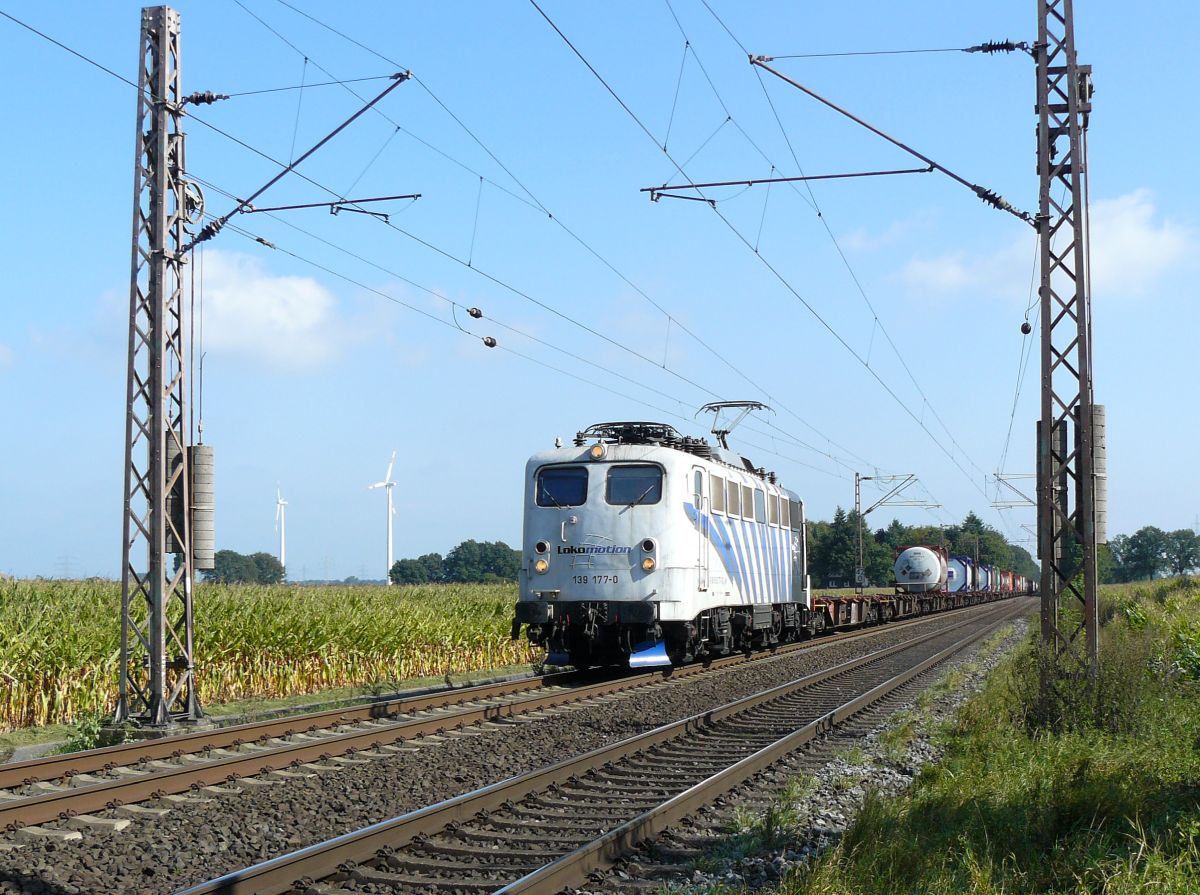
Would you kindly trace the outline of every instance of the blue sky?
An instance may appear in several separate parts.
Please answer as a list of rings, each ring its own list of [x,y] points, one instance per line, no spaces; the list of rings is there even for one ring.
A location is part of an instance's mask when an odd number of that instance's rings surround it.
[[[383,575],[384,496],[368,490],[396,449],[396,556],[445,551],[464,538],[519,540],[523,460],[601,419],[660,418],[696,435],[707,427],[694,411],[708,399],[758,398],[776,407],[736,444],[806,497],[811,518],[853,502],[852,470],[917,473],[938,510],[899,510],[908,521],[955,521],[972,509],[1016,540],[1033,512],[991,510],[991,472],[1032,473],[1038,373],[1034,356],[1006,448],[1034,255],[1034,231],[936,174],[711,193],[726,221],[699,202],[649,200],[638,188],[663,183],[674,172],[661,143],[695,181],[826,172],[912,167],[910,158],[764,73],[764,91],[740,48],[700,1],[540,4],[651,132],[648,138],[527,2],[408,4],[208,0],[181,3],[184,89],[236,93],[341,79],[385,76],[404,66],[417,75],[301,166],[303,174],[343,195],[423,194],[417,203],[391,203],[392,228],[366,216],[311,210],[234,221],[275,251],[229,229],[204,247],[204,426],[217,455],[217,547],[273,551],[275,487],[288,499],[288,568],[293,578]],[[0,217],[0,509],[0,571],[19,575],[118,574],[135,91],[8,21],[0,19],[5,212]],[[1192,39],[1200,20],[1194,5],[1169,1],[1134,10],[1115,2],[1077,3],[1079,59],[1094,65],[1096,92],[1090,135],[1097,399],[1109,406],[1110,531],[1191,526],[1197,515],[1195,368],[1198,187],[1188,163],[1197,130],[1178,98],[1200,80]],[[780,69],[1025,209],[1036,205],[1032,63],[1025,57],[942,54],[779,61]],[[749,51],[777,56],[838,51],[960,47],[995,39],[1034,39],[1034,2],[810,5],[709,2]],[[347,89],[330,86],[243,96],[198,111],[198,116],[275,159],[302,152],[362,105]],[[139,4],[8,1],[0,8],[127,77],[136,78]],[[279,168],[196,121],[187,124],[189,172],[207,182],[207,208],[220,215]],[[261,206],[326,200],[300,177],[288,177],[258,201]],[[765,266],[765,259],[846,342],[843,346]],[[455,321],[442,297],[485,314]],[[303,10],[381,55],[347,41],[295,11]],[[350,85],[367,98],[385,82]]]

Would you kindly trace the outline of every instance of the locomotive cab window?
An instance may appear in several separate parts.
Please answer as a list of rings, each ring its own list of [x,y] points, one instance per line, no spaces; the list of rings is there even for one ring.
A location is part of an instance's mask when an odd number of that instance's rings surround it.
[[[754,515],[757,522],[764,523],[767,521],[766,507],[766,497],[763,490],[755,489],[754,494]]]
[[[790,528],[790,501],[785,497],[780,497],[779,504],[781,512],[781,518],[780,523],[783,528]]]
[[[538,471],[536,485],[536,504],[542,507],[563,507],[583,505],[587,501],[588,471],[586,467],[570,466],[552,466],[543,468]]]
[[[642,505],[658,503],[661,499],[663,474],[660,467],[652,465],[619,465],[610,467],[607,478],[606,499],[609,504],[618,505]]]
[[[803,518],[799,501],[789,501],[790,509],[790,522],[792,530],[800,530],[803,523]]]

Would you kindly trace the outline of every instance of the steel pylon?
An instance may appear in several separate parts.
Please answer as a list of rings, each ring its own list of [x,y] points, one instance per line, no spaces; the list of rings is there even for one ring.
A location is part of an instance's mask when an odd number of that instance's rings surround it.
[[[1038,0],[1039,30],[1035,53],[1037,72],[1037,165],[1040,182],[1039,209],[1036,221],[1040,239],[1041,379],[1041,411],[1038,432],[1038,539],[1041,567],[1042,641],[1060,656],[1075,658],[1078,670],[1094,674],[1098,667],[1096,476],[1094,427],[1092,333],[1087,221],[1086,136],[1092,94],[1091,67],[1076,63],[1072,0]],[[1079,611],[1060,612],[1064,602]]]
[[[160,726],[202,717],[194,681],[192,592],[193,578],[187,438],[187,385],[183,317],[182,265],[188,200],[184,182],[184,144],[180,58],[180,23],[178,11],[165,6],[142,9],[136,154],[134,177],[122,557],[122,620],[119,697],[114,720]]]

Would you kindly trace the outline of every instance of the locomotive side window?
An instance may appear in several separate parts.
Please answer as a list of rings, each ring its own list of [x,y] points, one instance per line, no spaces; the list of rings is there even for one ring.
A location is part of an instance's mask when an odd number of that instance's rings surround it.
[[[803,520],[799,502],[797,501],[789,501],[790,509],[790,522],[792,530],[800,530],[803,524]]]
[[[753,489],[747,485],[741,485],[741,492],[742,517],[751,521],[754,517]]]
[[[586,467],[552,466],[538,470],[536,489],[536,502],[539,507],[557,507],[578,506],[587,502],[588,471]]]
[[[790,501],[785,497],[781,497],[780,502],[781,518],[780,523],[783,528],[790,528]]]
[[[609,504],[618,505],[642,505],[658,503],[661,499],[663,472],[657,465],[616,465],[609,468],[607,479],[606,499]]]
[[[728,494],[727,511],[729,516],[736,516],[740,515],[740,484],[731,480],[728,483]]]
[[[703,496],[704,473],[697,469],[694,473],[694,505],[698,508],[702,506]]]
[[[765,493],[761,490],[755,488],[754,495],[754,516],[757,522],[764,523],[767,521]]]
[[[715,475],[710,476],[711,509],[716,512],[725,512],[725,501],[726,485],[725,480]]]
[[[768,517],[770,525],[779,525],[780,521],[780,501],[778,495],[772,494],[769,495],[768,506],[769,513]]]

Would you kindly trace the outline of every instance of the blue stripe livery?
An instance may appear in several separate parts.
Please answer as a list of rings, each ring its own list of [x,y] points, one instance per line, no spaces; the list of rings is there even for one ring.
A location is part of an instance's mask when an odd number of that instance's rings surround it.
[[[707,531],[708,540],[714,547],[731,579],[742,591],[744,597],[751,603],[768,602],[783,602],[791,599],[790,592],[792,576],[791,539],[789,532],[734,518],[723,519],[719,516],[701,513],[691,501],[682,504],[688,517],[698,532]]]

